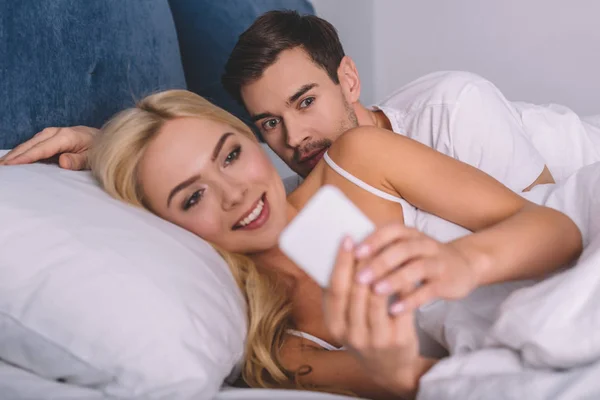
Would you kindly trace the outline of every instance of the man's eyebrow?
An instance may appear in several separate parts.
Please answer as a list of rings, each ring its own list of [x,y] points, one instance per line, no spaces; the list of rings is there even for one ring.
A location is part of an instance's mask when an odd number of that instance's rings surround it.
[[[296,91],[293,95],[288,98],[287,103],[288,106],[297,100],[303,95],[312,89],[319,86],[317,83],[310,83],[303,86]],[[255,122],[262,119],[271,117],[276,118],[277,116],[273,114],[268,112],[257,114],[251,116],[251,122]]]
[[[254,122],[269,117],[276,117],[276,116],[270,113],[262,113],[260,114],[259,114],[251,116],[251,121]]]
[[[293,95],[288,98],[287,104],[290,105],[300,98],[303,95],[310,90],[318,86],[318,84],[316,83],[312,83],[304,85],[296,91]]]
[[[195,182],[201,178],[199,174],[191,177],[182,182],[172,189],[168,197],[167,203],[167,207],[170,207],[170,204],[174,196],[179,192],[191,185]],[[211,161],[215,161],[223,147],[226,141],[229,137],[235,135],[231,132],[226,132],[220,137],[213,150],[211,158]]]

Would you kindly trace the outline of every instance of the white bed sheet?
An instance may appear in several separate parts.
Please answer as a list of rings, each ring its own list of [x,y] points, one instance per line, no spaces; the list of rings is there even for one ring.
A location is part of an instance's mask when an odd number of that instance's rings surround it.
[[[589,116],[582,118],[584,121],[591,125],[600,129],[600,114],[596,115]]]
[[[123,400],[108,396],[101,392],[94,390],[47,380],[29,372],[6,363],[0,360],[0,400]],[[296,400],[356,400],[356,398],[314,392],[265,389],[243,389],[226,387],[222,389],[220,393],[211,400],[271,400],[275,399]],[[201,393],[188,399],[182,398],[160,400],[206,400]],[[149,400],[140,398],[134,400]]]
[[[114,398],[106,396],[101,392],[44,379],[36,375],[11,365],[7,364],[0,360],[0,398],[3,400],[36,400],[45,399],[68,400],[118,400]]]
[[[539,282],[531,282],[503,284],[498,287],[483,287],[465,299],[438,305],[439,311],[427,327],[434,327],[444,341],[452,356],[441,361],[421,379],[419,400],[499,398],[506,399],[549,399],[560,400],[600,398],[600,306],[600,191],[600,162],[583,168],[554,188],[544,203],[565,212],[576,222],[582,233],[585,249],[575,265]]]
[[[330,394],[307,391],[301,391],[266,389],[251,389],[225,388],[212,400],[274,400],[272,399],[299,400],[357,400],[357,398]]]

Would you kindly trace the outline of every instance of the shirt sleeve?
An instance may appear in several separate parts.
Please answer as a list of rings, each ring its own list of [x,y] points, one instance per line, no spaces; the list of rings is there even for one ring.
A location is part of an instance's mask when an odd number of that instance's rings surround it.
[[[448,139],[455,158],[476,167],[490,175],[514,191],[519,192],[531,185],[543,171],[545,162],[540,153],[535,149],[524,128],[515,109],[491,82],[483,79],[466,83],[450,112]]]

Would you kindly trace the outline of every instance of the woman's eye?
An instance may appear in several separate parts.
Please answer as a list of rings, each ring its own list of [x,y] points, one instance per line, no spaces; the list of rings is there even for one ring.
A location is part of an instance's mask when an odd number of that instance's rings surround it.
[[[300,108],[305,108],[309,107],[312,103],[314,103],[315,98],[313,97],[309,97],[305,99],[300,103]]]
[[[203,195],[203,190],[199,190],[195,192],[185,201],[183,208],[186,212],[188,210],[195,205],[200,201]]]
[[[241,147],[239,146],[232,151],[228,154],[225,160],[225,165],[228,165],[239,158],[241,151]]]
[[[280,122],[278,118],[274,118],[266,121],[262,124],[263,129],[267,131],[276,128],[279,123]]]

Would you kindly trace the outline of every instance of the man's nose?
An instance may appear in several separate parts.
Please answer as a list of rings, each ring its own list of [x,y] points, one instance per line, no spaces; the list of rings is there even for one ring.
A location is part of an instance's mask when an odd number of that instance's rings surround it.
[[[286,139],[287,145],[291,148],[296,148],[300,147],[302,143],[307,141],[310,137],[307,127],[296,120],[287,120],[286,123]]]

